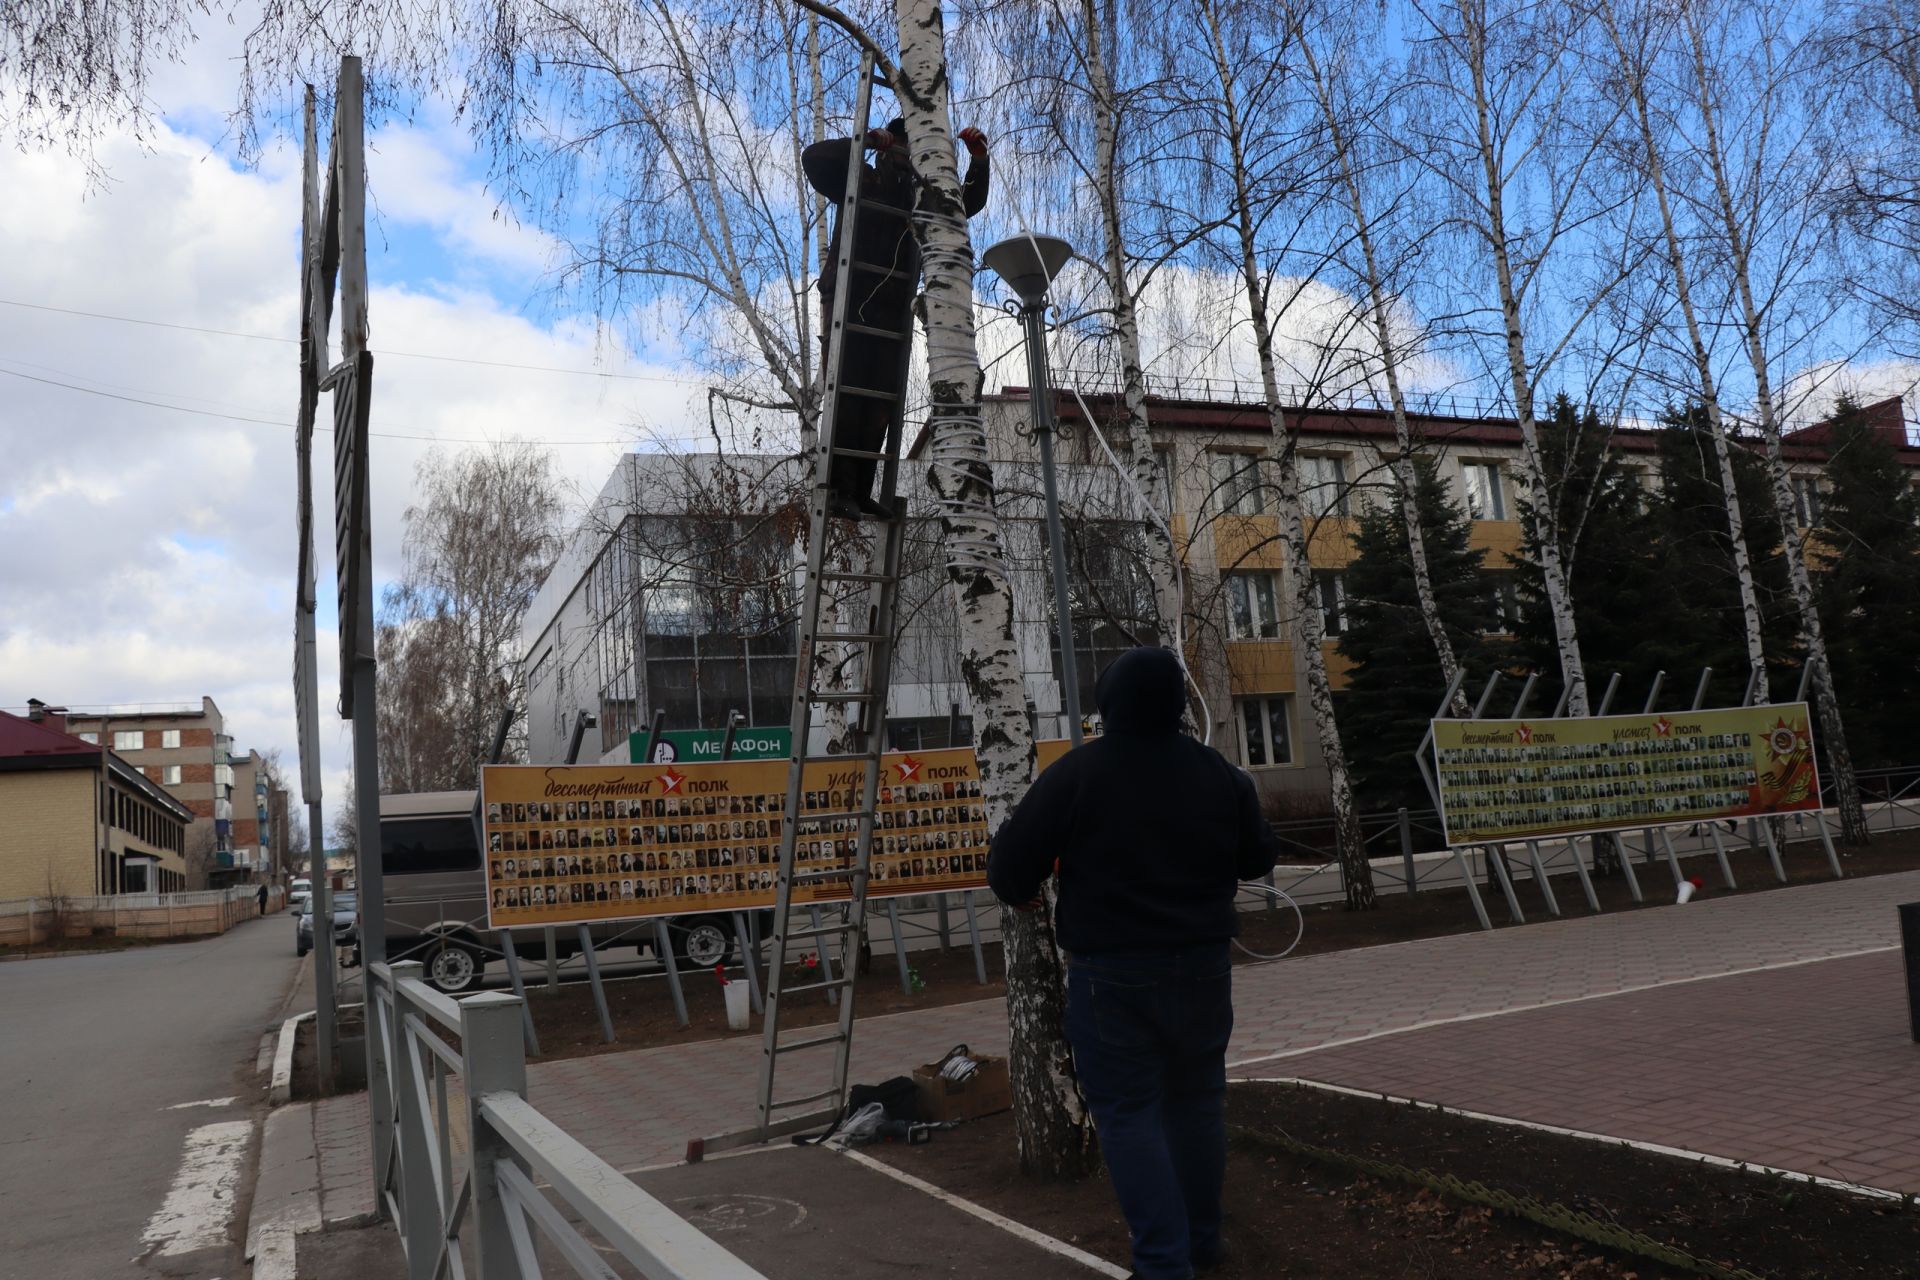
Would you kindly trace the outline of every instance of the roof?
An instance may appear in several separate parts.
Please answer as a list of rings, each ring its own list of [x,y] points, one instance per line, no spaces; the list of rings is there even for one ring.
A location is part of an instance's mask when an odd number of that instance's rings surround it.
[[[1880,437],[1897,452],[1908,452],[1920,449],[1909,436],[1901,398],[1893,397],[1858,408],[1858,418],[1872,434]],[[1783,434],[1782,445],[1818,447],[1823,451],[1831,446],[1838,419],[1838,414],[1808,427]]]
[[[84,767],[98,768],[101,757],[100,747],[70,734],[49,728],[44,724],[8,712],[0,712],[0,769]]]

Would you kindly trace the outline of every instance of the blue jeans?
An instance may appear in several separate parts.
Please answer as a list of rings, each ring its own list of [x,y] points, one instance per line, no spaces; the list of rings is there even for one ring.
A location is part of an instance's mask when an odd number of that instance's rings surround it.
[[[1145,1280],[1189,1280],[1194,1260],[1206,1261],[1218,1253],[1225,1156],[1225,1051],[1233,1024],[1229,942],[1189,947],[1073,956],[1070,960],[1066,1028],[1081,1085],[1094,1117],[1110,1178],[1131,1231],[1134,1271]]]

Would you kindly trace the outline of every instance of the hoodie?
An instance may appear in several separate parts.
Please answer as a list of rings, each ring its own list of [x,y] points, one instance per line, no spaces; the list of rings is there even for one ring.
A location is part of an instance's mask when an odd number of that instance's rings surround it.
[[[1100,677],[1095,693],[1106,729],[1042,773],[991,841],[988,882],[998,898],[1013,906],[1031,901],[1058,863],[1059,883],[1055,924],[1060,944],[1072,954],[1177,947],[1226,940],[1239,931],[1234,901],[1237,882],[1264,876],[1276,862],[1277,843],[1260,812],[1252,780],[1219,753],[1179,731],[1185,704],[1184,675],[1174,654],[1146,645],[1119,656]]]

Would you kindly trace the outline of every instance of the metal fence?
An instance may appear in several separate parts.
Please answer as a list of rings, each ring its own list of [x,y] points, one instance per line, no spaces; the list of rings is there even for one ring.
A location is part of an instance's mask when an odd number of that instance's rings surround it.
[[[611,1280],[618,1275],[603,1255],[611,1252],[648,1280],[764,1280],[760,1275],[595,1155],[529,1104],[520,998],[488,992],[455,1002],[422,982],[419,963],[373,964],[368,977],[368,1034],[373,1054],[374,1162],[380,1208],[400,1233],[408,1280],[539,1280],[542,1257],[561,1260],[580,1277]],[[459,1048],[447,1043],[442,1031],[458,1036]]]

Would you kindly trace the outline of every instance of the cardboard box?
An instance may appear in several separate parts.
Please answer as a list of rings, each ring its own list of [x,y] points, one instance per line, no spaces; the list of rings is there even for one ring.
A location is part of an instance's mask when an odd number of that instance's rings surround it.
[[[913,1077],[919,1090],[920,1120],[928,1122],[943,1122],[974,1119],[1012,1109],[1011,1091],[1006,1059],[980,1055],[973,1057],[979,1068],[962,1082],[949,1081],[940,1074],[939,1064],[925,1064],[915,1068]]]

